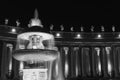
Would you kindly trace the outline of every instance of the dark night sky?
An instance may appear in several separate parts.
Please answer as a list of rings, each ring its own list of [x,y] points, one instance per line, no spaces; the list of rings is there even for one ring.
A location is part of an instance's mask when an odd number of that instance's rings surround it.
[[[52,2],[51,0],[49,1],[45,0],[41,1],[37,1],[33,0],[34,1],[29,1],[27,2],[26,0],[22,1],[21,0],[17,1],[17,0],[15,1],[5,1],[1,3],[0,8],[1,9],[0,16],[1,19],[10,18],[8,19],[12,22],[11,23],[18,19],[23,23],[23,22],[27,24],[29,21],[33,16],[33,15],[35,8],[37,8],[39,13],[39,17],[45,25],[46,24],[80,24],[119,24],[120,22],[120,15],[119,11],[120,9],[118,5],[120,4],[115,4],[118,2],[107,2],[97,1],[95,2],[83,0],[81,2],[80,0],[78,1],[72,0],[74,1],[57,1],[57,0]]]

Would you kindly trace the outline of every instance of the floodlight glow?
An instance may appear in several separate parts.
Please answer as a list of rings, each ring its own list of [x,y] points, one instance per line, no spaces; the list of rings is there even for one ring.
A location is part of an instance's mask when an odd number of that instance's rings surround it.
[[[120,38],[120,34],[119,33],[118,38]]]
[[[97,36],[97,39],[101,39],[102,37],[101,33],[100,35],[99,33]]]
[[[61,36],[60,33],[56,33],[56,37],[60,37]]]
[[[81,38],[81,35],[79,34],[77,34],[77,38]]]
[[[14,29],[13,27],[11,30],[12,33],[15,33],[16,31],[15,27]]]

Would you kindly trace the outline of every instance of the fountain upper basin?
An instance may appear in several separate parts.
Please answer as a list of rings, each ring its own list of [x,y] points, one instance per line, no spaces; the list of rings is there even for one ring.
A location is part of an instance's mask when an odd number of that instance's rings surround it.
[[[20,37],[20,39],[29,40],[29,36],[34,35],[38,35],[43,37],[43,41],[44,40],[54,39],[54,36],[51,34],[46,33],[42,32],[28,32],[20,34],[17,36],[18,40]]]
[[[50,61],[56,59],[58,55],[58,51],[54,50],[42,49],[23,49],[19,50],[15,50],[13,54],[13,56],[16,60],[23,61]]]

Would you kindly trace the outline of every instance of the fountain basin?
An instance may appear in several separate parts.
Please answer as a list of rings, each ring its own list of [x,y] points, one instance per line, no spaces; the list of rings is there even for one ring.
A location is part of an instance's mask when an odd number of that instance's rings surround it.
[[[16,37],[19,39],[20,37],[20,39],[29,40],[29,36],[34,35],[38,35],[43,37],[43,41],[44,40],[54,39],[54,37],[52,34],[41,32],[27,32],[25,33],[20,34]]]
[[[21,61],[39,61],[37,62],[42,61],[51,61],[57,58],[58,54],[58,51],[54,50],[42,49],[22,49],[20,50],[15,50],[13,54],[13,56],[16,60]]]

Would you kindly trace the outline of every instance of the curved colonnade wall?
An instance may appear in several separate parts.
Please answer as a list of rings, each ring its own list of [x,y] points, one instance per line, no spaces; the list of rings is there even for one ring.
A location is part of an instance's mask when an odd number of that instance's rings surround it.
[[[103,32],[101,33],[103,38],[99,39],[95,37],[100,33],[90,33],[72,32],[64,32],[52,31],[54,32],[50,32],[55,36],[56,41],[55,42],[56,45],[58,50],[59,50],[62,61],[62,65],[63,69],[64,77],[69,80],[70,79],[79,79],[100,78],[111,79],[109,78],[117,79],[115,78],[119,79],[120,77],[120,68],[119,70],[120,64],[120,58],[119,60],[120,52],[120,47],[119,36],[119,32],[112,32],[107,33]],[[13,70],[12,71],[12,79],[19,79],[18,71],[19,67],[19,62],[13,58],[11,60],[11,55],[13,50],[15,50],[16,40],[16,34],[14,34],[3,32],[6,34],[2,35],[3,34],[1,31],[0,38],[0,53],[1,51],[0,58],[0,75],[1,79],[3,79],[7,80],[7,78],[9,74],[9,69]],[[72,38],[77,34],[80,33],[82,36],[82,38]],[[60,34],[58,37],[57,34],[60,33]],[[92,35],[92,37],[89,36]],[[37,65],[39,64],[34,64]]]

